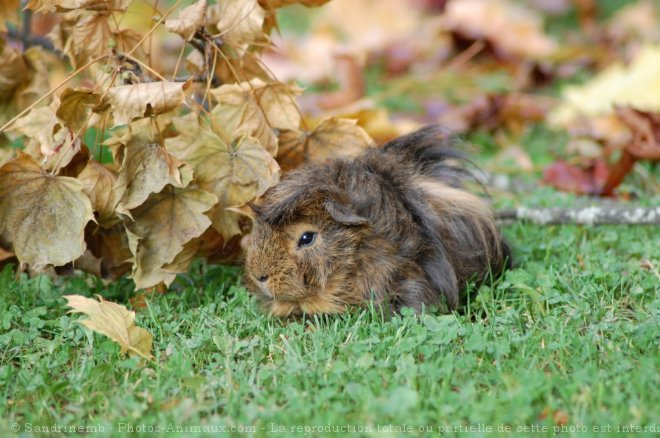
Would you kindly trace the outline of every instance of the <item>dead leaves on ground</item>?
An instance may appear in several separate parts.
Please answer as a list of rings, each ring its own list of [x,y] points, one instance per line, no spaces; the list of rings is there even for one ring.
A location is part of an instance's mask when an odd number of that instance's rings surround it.
[[[67,305],[72,309],[67,313],[84,313],[89,319],[78,320],[81,324],[94,331],[108,337],[120,346],[122,354],[128,353],[132,355],[137,355],[148,360],[154,359],[151,353],[153,341],[153,337],[149,331],[135,325],[135,312],[130,311],[121,305],[104,300],[100,295],[97,300],[77,295],[66,295]]]

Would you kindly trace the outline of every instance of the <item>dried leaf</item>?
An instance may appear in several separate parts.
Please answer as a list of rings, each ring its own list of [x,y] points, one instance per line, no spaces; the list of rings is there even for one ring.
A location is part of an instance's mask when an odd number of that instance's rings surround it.
[[[592,195],[601,193],[603,185],[608,176],[607,165],[603,159],[599,159],[594,161],[590,167],[585,168],[567,163],[564,161],[558,161],[545,168],[544,172],[543,181],[560,190],[577,194],[582,194]]]
[[[61,266],[78,258],[85,251],[85,243],[83,237],[85,226],[93,217],[90,201],[82,191],[84,185],[76,179],[67,177],[56,177],[42,170],[39,166],[29,155],[23,153],[0,168],[0,239],[6,243],[11,242],[20,263],[28,263],[33,267],[38,269],[47,265]]]
[[[601,72],[583,85],[567,87],[562,94],[563,103],[555,108],[549,115],[549,123],[559,127],[565,127],[575,123],[582,124],[582,118],[596,116],[612,112],[614,105],[628,105],[643,111],[660,112],[660,77],[657,73],[660,69],[660,47],[648,46],[640,49],[632,63],[626,67],[620,64],[614,65]]]
[[[132,120],[159,114],[175,109],[183,103],[184,99],[184,90],[189,85],[186,83],[160,81],[156,82],[117,86],[110,88],[107,95],[108,100],[113,109],[113,113],[115,122],[114,126],[130,123]]]
[[[89,160],[82,172],[78,175],[77,179],[83,183],[83,191],[89,198],[94,211],[98,213],[98,220],[101,225],[107,226],[113,223],[115,208],[118,202],[118,196],[119,192],[113,189],[116,183],[117,177],[113,172],[103,165],[93,160]]]
[[[445,28],[471,40],[487,39],[492,45],[496,51],[503,55],[516,56],[528,59],[538,59],[550,56],[556,49],[556,43],[543,32],[543,24],[541,16],[531,9],[510,0],[463,0],[448,3],[445,12],[442,17],[442,23]]]
[[[373,146],[373,142],[367,133],[352,120],[332,118],[324,119],[311,133],[305,132],[291,131],[282,133],[280,151],[278,155],[278,160],[290,160],[299,161],[301,157],[303,161],[312,161],[323,162],[333,158],[342,157],[354,157],[361,154],[366,148]]]
[[[273,158],[269,155],[255,138],[242,136],[236,139],[230,145],[212,131],[199,125],[193,131],[191,122],[185,130],[181,128],[180,122],[174,124],[182,134],[174,138],[166,139],[166,147],[176,156],[193,166],[195,174],[195,180],[201,188],[217,195],[220,203],[225,207],[239,206],[262,194],[279,180],[279,167]]]
[[[0,52],[0,101],[4,102],[11,99],[15,91],[25,78],[24,76],[27,69],[27,66],[20,52],[7,45],[5,45]]]
[[[300,4],[309,7],[316,7],[326,4],[329,0],[259,0],[259,4],[268,9],[274,9],[295,4]]]
[[[104,300],[101,296],[97,295],[99,301],[79,295],[64,295],[67,300],[67,305],[73,309],[67,313],[83,313],[90,319],[79,320],[80,323],[92,330],[108,337],[119,345],[122,353],[136,354],[146,359],[152,359],[151,351],[153,339],[151,334],[146,330],[135,325],[135,312],[129,310],[124,306]]]
[[[76,89],[66,88],[60,96],[61,101],[55,115],[76,133],[81,132],[89,119],[91,111],[91,107],[98,105],[101,96],[90,89],[82,88]]]
[[[298,129],[301,119],[300,114],[294,98],[302,91],[298,88],[279,83],[265,84],[259,81],[254,81],[250,83],[224,85],[210,91],[218,101],[218,105],[212,110],[213,121],[221,126],[224,131],[232,138],[243,134],[252,136],[258,139],[264,148],[274,156],[277,150],[277,138],[273,129]]]
[[[123,162],[113,189],[115,198],[120,200],[116,208],[117,212],[131,216],[129,211],[145,202],[150,194],[160,192],[168,183],[177,187],[186,187],[191,180],[192,176],[191,170],[185,164],[169,154],[165,148],[155,143],[150,143],[140,138],[129,142],[125,147]]]
[[[191,40],[197,30],[203,26],[205,22],[207,5],[207,0],[198,0],[196,3],[183,9],[179,14],[178,19],[170,19],[165,22],[166,29],[171,32],[176,33],[186,40]]]
[[[152,194],[146,202],[132,211],[135,221],[126,220],[125,224],[129,239],[129,245],[134,256],[134,263],[132,277],[138,289],[152,287],[162,282],[168,285],[175,277],[172,268],[178,254],[182,252],[186,243],[199,236],[211,225],[210,219],[203,213],[209,210],[218,201],[216,196],[204,191],[190,188],[180,189],[169,186],[159,193]],[[165,265],[169,265],[168,270],[164,270]]]
[[[76,21],[73,27],[71,34],[67,40],[63,49],[64,53],[68,55],[75,67],[79,66],[87,62],[93,58],[109,52],[109,43],[112,33],[109,22],[109,15],[106,13],[82,13]]]
[[[82,9],[94,11],[125,11],[133,0],[28,0],[27,8],[40,13],[71,11]]]
[[[257,0],[224,0],[216,5],[219,9],[217,15],[220,19],[216,22],[216,26],[219,30],[223,39],[228,42],[234,47],[240,49],[245,49],[250,44],[262,40],[266,40],[263,30],[265,15],[264,9],[259,5]]]
[[[230,211],[224,210],[228,207],[239,206],[261,195],[270,187],[278,182],[280,173],[278,164],[255,138],[242,136],[229,143],[213,131],[199,125],[198,119],[192,114],[174,123],[181,135],[166,140],[166,147],[176,156],[193,166],[195,174],[195,180],[199,187],[216,195],[220,201],[211,214],[214,228],[220,232],[226,241],[241,231],[238,223],[240,216]]]
[[[85,238],[89,248],[95,256],[101,259],[101,278],[116,279],[130,272],[132,254],[129,247],[128,237],[123,224],[117,224],[109,228],[104,228],[97,226],[87,227]]]

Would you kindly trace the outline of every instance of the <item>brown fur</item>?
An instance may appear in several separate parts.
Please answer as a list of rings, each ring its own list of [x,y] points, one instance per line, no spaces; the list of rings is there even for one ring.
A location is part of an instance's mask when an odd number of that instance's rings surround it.
[[[455,309],[466,283],[471,280],[481,281],[489,272],[499,273],[507,263],[509,252],[496,227],[492,212],[485,202],[461,188],[461,183],[468,173],[460,166],[461,157],[450,146],[445,134],[436,127],[429,127],[376,148],[353,160],[338,159],[328,164],[307,165],[288,174],[281,183],[267,191],[255,210],[256,217],[247,253],[245,281],[249,290],[260,298],[270,313],[279,316],[306,313],[338,313],[350,306],[372,300],[378,304],[392,304],[394,308],[411,307],[416,310],[446,301],[449,309]],[[309,247],[298,247],[298,241],[304,232],[316,232],[316,240]]]

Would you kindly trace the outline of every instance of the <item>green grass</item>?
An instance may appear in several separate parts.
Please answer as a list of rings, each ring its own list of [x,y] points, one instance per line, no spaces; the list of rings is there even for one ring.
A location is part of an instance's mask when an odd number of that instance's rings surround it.
[[[98,294],[125,303],[132,294],[130,281],[120,281],[107,286],[82,275],[52,281],[44,277],[16,279],[9,266],[0,275],[0,435],[4,435],[15,422],[20,428],[57,425],[103,427],[109,435],[122,435],[122,428],[207,426],[250,427],[260,436],[283,427],[297,436],[319,435],[303,428],[324,425],[380,428],[390,425],[431,428],[437,435],[439,426],[507,427],[560,427],[556,422],[588,427],[588,434],[573,432],[563,436],[596,436],[593,426],[656,426],[660,415],[660,354],[660,295],[658,274],[640,266],[645,259],[659,267],[660,233],[649,227],[543,227],[519,224],[504,229],[516,249],[519,265],[493,287],[484,287],[464,313],[448,315],[401,315],[385,321],[372,309],[308,321],[284,321],[263,316],[241,286],[236,269],[195,265],[189,274],[178,278],[171,293],[151,297],[148,308],[138,312],[137,322],[154,334],[154,353],[159,366],[121,356],[117,345],[75,323],[80,317],[67,315],[63,294]]]

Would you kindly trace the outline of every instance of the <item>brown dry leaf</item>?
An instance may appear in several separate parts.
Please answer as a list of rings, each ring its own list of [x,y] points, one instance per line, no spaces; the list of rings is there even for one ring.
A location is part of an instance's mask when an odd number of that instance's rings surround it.
[[[31,139],[37,144],[41,154],[46,157],[52,155],[55,151],[53,140],[53,133],[56,129],[60,129],[62,124],[56,114],[55,109],[51,106],[32,109],[29,113],[15,121],[6,131],[17,132]]]
[[[60,97],[60,104],[55,114],[58,118],[64,122],[76,133],[81,132],[88,121],[91,111],[91,107],[98,105],[101,96],[90,89],[84,88],[73,89],[69,87],[63,91]]]
[[[221,205],[228,207],[239,206],[262,194],[279,180],[279,167],[275,161],[265,150],[255,138],[242,136],[236,139],[229,144],[212,131],[198,125],[194,130],[189,126],[187,131],[183,129],[175,121],[175,125],[181,134],[175,138],[166,139],[166,147],[176,156],[193,166],[196,182],[201,188],[217,195]]]
[[[66,295],[67,305],[73,309],[67,313],[83,313],[90,319],[79,320],[80,323],[92,330],[108,337],[119,345],[122,353],[136,354],[148,360],[152,359],[151,353],[153,338],[150,332],[135,325],[135,312],[129,310],[124,306],[104,300],[101,296],[97,295],[99,301],[79,295]]]
[[[196,3],[183,9],[179,14],[178,18],[166,20],[165,25],[166,29],[171,32],[176,33],[186,40],[189,41],[193,37],[197,30],[205,24],[207,5],[207,0],[198,0]]]
[[[203,189],[218,196],[219,204],[211,213],[214,228],[220,232],[226,240],[241,232],[238,222],[241,216],[224,209],[228,207],[239,206],[261,195],[270,187],[278,182],[280,171],[277,163],[255,138],[242,136],[229,143],[215,132],[199,125],[199,121],[193,113],[179,120],[175,120],[175,126],[181,135],[166,140],[166,147],[176,156],[193,166],[195,174],[195,182]]]
[[[83,238],[85,226],[93,217],[91,203],[82,190],[84,185],[76,179],[67,177],[56,177],[45,171],[27,154],[20,153],[18,157],[2,166],[0,170],[0,239],[4,243],[12,243],[14,251],[21,263],[28,263],[33,267],[38,269],[47,265],[61,266],[78,258],[85,251],[85,243]]]
[[[109,22],[109,17],[108,13],[102,12],[97,13],[80,13],[74,25],[70,35],[65,44],[63,51],[70,59],[75,68],[96,57],[109,52],[109,43],[112,33]]]
[[[101,277],[114,280],[130,272],[132,254],[129,247],[128,238],[123,224],[117,224],[109,228],[104,228],[97,226],[88,226],[85,235],[85,240],[94,256],[101,259]]]
[[[25,73],[28,69],[24,59],[19,51],[5,44],[0,53],[0,102],[7,102],[11,99],[19,85],[23,83],[25,79]]]
[[[134,221],[126,220],[125,225],[128,233],[129,245],[134,256],[134,262],[132,276],[137,289],[152,287],[162,282],[169,285],[175,278],[172,268],[178,254],[182,252],[186,243],[199,236],[211,225],[211,221],[204,213],[211,209],[217,202],[217,196],[201,190],[188,188],[180,189],[169,186],[159,193],[151,195],[146,202],[132,211]],[[169,271],[163,269],[167,264]]]
[[[94,11],[125,11],[133,0],[28,0],[27,8],[39,13],[70,11],[84,9]]]
[[[542,17],[532,9],[511,0],[464,0],[449,2],[441,19],[444,28],[471,40],[487,39],[500,55],[521,57],[527,59],[540,59],[545,58],[553,54],[557,47],[556,43],[544,33]]]
[[[350,158],[361,154],[367,148],[373,145],[373,141],[365,131],[357,125],[356,120],[340,119],[332,117],[322,121],[312,132],[289,131],[282,133],[281,138],[280,152],[278,156],[278,161],[286,160],[307,161],[323,162],[333,158],[342,157]]]
[[[136,84],[111,87],[108,91],[107,97],[109,102],[113,109],[114,121],[114,126],[130,123],[132,120],[168,112],[180,106],[184,101],[184,90],[188,88],[189,83],[160,81],[158,82]]]
[[[117,212],[131,216],[129,211],[142,204],[146,201],[150,194],[160,192],[168,183],[177,187],[186,187],[192,179],[191,169],[184,163],[169,154],[165,148],[155,143],[150,143],[142,139],[134,139],[125,146],[123,161],[113,188],[115,199],[119,199],[116,209]]]
[[[272,155],[277,154],[277,139],[274,129],[291,130],[299,129],[301,118],[295,99],[302,90],[297,87],[279,83],[265,84],[257,80],[249,83],[233,84],[227,84],[211,90],[212,95],[218,100],[218,105],[212,109],[213,122],[221,126],[223,131],[233,138],[243,134],[252,136],[258,139],[263,147]]]
[[[33,47],[22,53],[7,44],[3,44],[0,39],[0,124],[4,124],[25,108],[50,90],[48,69],[44,59],[45,53],[41,48]]]
[[[116,183],[117,177],[110,169],[94,160],[90,160],[82,171],[76,178],[83,183],[83,191],[89,198],[94,211],[98,213],[98,222],[105,227],[115,222],[114,214],[115,208],[118,202],[118,196],[119,192],[113,189]]]
[[[224,0],[217,4],[217,15],[213,14],[219,18],[215,24],[220,32],[220,36],[234,48],[242,50],[246,49],[248,45],[263,40],[267,40],[266,36],[263,32],[263,26],[266,13],[263,8],[259,5],[257,0]]]

